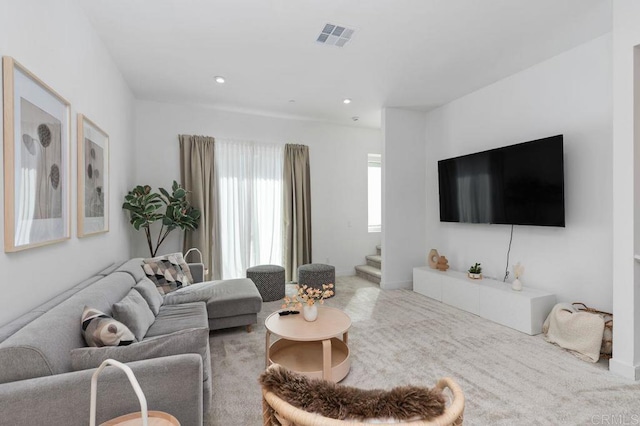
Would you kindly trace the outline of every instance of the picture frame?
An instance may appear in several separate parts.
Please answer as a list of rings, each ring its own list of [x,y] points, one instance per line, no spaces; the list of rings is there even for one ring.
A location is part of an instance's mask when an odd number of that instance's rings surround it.
[[[92,121],[82,114],[78,114],[77,121],[77,216],[77,234],[79,238],[109,232],[109,135]]]
[[[6,56],[2,58],[3,76],[4,136],[4,252],[14,252],[61,242],[70,238],[71,221],[70,208],[70,103],[27,69],[11,57]]]

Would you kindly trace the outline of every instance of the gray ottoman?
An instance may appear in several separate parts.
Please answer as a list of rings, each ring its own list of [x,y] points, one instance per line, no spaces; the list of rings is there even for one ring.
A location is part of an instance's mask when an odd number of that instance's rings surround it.
[[[264,302],[272,301],[285,298],[285,270],[283,267],[275,265],[259,265],[247,269],[246,274],[247,278],[252,280],[260,293]]]
[[[336,288],[335,283],[335,267],[330,265],[313,263],[311,264],[301,265],[298,269],[298,285],[305,285],[322,290],[322,284],[334,284],[333,290],[335,295]]]

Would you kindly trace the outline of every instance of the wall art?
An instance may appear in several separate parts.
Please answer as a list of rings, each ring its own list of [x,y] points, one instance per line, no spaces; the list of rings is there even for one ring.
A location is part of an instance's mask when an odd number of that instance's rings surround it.
[[[67,101],[11,57],[3,57],[4,121],[4,174],[5,252],[13,252],[58,242],[70,238],[69,166],[70,162],[70,106]]]
[[[109,135],[82,114],[78,114],[78,161],[78,190],[77,197],[78,237],[82,237],[107,232],[109,227]]]

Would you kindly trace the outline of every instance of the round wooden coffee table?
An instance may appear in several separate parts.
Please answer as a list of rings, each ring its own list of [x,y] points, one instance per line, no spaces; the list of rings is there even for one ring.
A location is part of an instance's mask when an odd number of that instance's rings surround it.
[[[339,309],[321,306],[318,310],[318,316],[315,321],[309,322],[304,319],[302,314],[280,316],[278,312],[269,315],[265,321],[266,332],[265,345],[265,364],[277,363],[287,368],[313,378],[320,378],[337,382],[343,379],[348,373],[350,369],[350,354],[348,344],[348,330],[351,325],[350,317]],[[271,333],[281,337],[272,344],[270,342]]]

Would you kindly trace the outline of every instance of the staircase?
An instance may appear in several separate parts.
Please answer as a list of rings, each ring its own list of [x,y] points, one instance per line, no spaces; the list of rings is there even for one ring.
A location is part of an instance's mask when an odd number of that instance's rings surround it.
[[[369,281],[379,284],[381,280],[381,270],[382,266],[381,251],[381,247],[379,244],[376,248],[376,255],[366,255],[366,265],[360,265],[355,267],[356,275]]]

